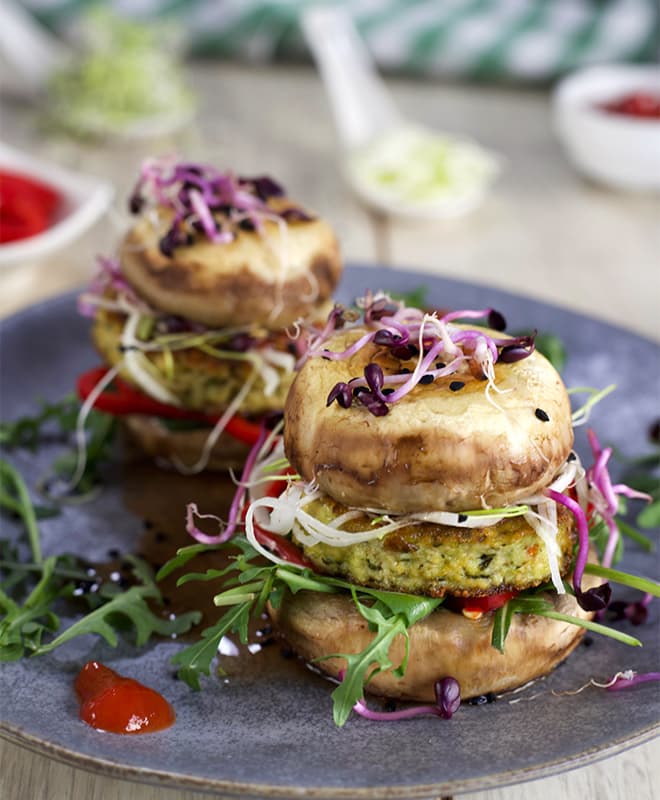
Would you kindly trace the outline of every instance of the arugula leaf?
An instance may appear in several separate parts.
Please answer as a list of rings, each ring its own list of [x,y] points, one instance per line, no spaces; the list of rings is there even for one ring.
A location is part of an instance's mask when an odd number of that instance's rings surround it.
[[[71,394],[56,403],[50,403],[44,402],[36,415],[30,417],[26,416],[10,422],[0,422],[0,443],[7,448],[23,447],[34,451],[46,435],[45,429],[49,423],[55,423],[57,432],[61,435],[71,433],[75,430],[80,404],[75,395]]]
[[[491,644],[503,654],[505,642],[513,617],[514,613],[531,614],[566,622],[606,636],[632,646],[641,646],[641,642],[636,638],[599,623],[555,611],[551,603],[542,597],[519,595],[509,601],[495,612],[493,628],[491,638]],[[619,578],[619,582],[640,589],[639,583],[648,588],[653,588],[656,596],[660,595],[660,587],[652,582],[589,563],[585,568],[585,573],[587,572],[616,580],[615,575]]]
[[[656,499],[640,511],[637,516],[636,521],[639,526],[646,529],[650,529],[660,527],[660,499]]]
[[[0,508],[18,514],[23,522],[33,559],[28,563],[17,561],[18,547],[6,542],[0,542],[0,573],[2,580],[0,591],[0,661],[15,660],[25,655],[46,653],[80,635],[91,633],[98,634],[114,647],[118,641],[117,633],[128,621],[135,627],[137,645],[142,645],[154,634],[172,635],[185,632],[202,617],[198,612],[189,612],[167,620],[154,612],[149,604],[161,602],[160,591],[154,581],[153,572],[145,562],[131,555],[127,556],[138,584],[123,592],[113,583],[102,583],[95,594],[89,596],[96,607],[54,638],[49,638],[60,629],[61,623],[55,609],[57,603],[73,597],[77,582],[89,578],[83,570],[75,568],[75,559],[65,554],[43,559],[40,532],[27,487],[18,472],[5,461],[0,460]]]
[[[399,635],[405,636],[407,657],[408,635],[406,624],[402,615],[387,617],[380,615],[375,636],[365,650],[357,654],[336,654],[327,657],[342,657],[346,662],[346,670],[341,682],[332,693],[334,722],[339,727],[343,726],[349,717],[355,703],[363,697],[365,685],[375,673],[389,669],[393,666],[389,656],[389,650],[395,638]],[[362,613],[361,604],[357,603],[358,610]],[[374,613],[371,618],[376,618]]]
[[[652,580],[622,572],[614,569],[591,563],[586,563],[584,571],[587,574],[591,574],[638,590],[642,592],[650,594],[656,597],[660,597],[660,584]]]
[[[132,586],[73,624],[48,644],[42,645],[35,650],[36,655],[46,653],[78,636],[91,633],[100,635],[109,644],[114,647],[118,644],[116,616],[123,616],[133,623],[136,633],[135,642],[138,647],[144,645],[153,634],[168,635],[185,633],[200,620],[201,614],[196,611],[181,614],[172,619],[166,619],[155,614],[148,605],[147,599],[157,599],[160,591],[150,586]]]
[[[619,518],[616,518],[616,523],[618,528],[621,533],[634,541],[642,547],[647,552],[653,552],[655,548],[655,543],[649,538]]]
[[[217,654],[222,637],[228,633],[233,632],[238,634],[242,643],[247,643],[247,629],[253,603],[251,600],[246,602],[242,602],[227,611],[218,622],[202,631],[201,640],[179,652],[171,659],[171,663],[179,666],[178,676],[196,691],[201,689],[199,674],[210,675],[211,663]]]
[[[48,439],[68,439],[76,430],[81,403],[74,395],[67,395],[64,399],[56,403],[43,403],[37,414],[20,418],[14,421],[0,423],[0,443],[8,449],[22,447],[34,451],[40,443]],[[108,459],[116,428],[116,419],[111,415],[92,409],[86,417],[85,426],[87,435],[85,468],[75,489],[76,495],[84,495],[97,485],[99,478],[98,473],[99,465]],[[59,457],[52,466],[53,477],[67,480],[75,473],[78,461],[78,454],[76,449]]]
[[[33,559],[37,563],[41,563],[42,559],[40,535],[35,512],[29,494],[27,487],[17,470],[4,460],[0,458],[0,508],[5,508],[18,515],[22,520],[25,526]]]
[[[543,610],[535,612],[538,616],[543,616],[560,621],[566,622],[609,637],[619,641],[630,646],[642,646],[642,643],[636,638],[622,632],[599,623],[550,610]]]

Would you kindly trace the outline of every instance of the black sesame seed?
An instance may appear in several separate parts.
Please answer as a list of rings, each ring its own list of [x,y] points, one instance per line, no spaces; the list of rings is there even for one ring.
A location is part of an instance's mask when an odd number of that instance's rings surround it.
[[[442,369],[446,367],[446,366],[445,362],[439,361],[435,364],[436,369]]]
[[[582,643],[585,647],[589,647],[593,645],[594,641],[593,637],[587,635],[583,638]]]
[[[120,556],[120,552],[117,548],[112,548],[107,551],[107,556],[112,559],[116,559]]]
[[[660,418],[651,424],[649,428],[648,435],[650,440],[655,443],[660,443]]]
[[[405,367],[400,369],[400,374],[407,374],[411,373],[411,369]]]
[[[550,419],[548,415],[544,410],[540,408],[536,408],[535,412],[535,416],[541,421],[546,422]]]
[[[468,518],[466,514],[459,513],[458,515],[457,513],[457,521],[460,523],[465,522]]]
[[[453,392],[459,391],[461,389],[465,386],[465,383],[461,381],[452,381],[449,386],[449,389]]]
[[[384,395],[388,395],[393,394],[395,390],[393,388],[389,387],[386,388],[382,390],[382,392]]]
[[[422,384],[428,385],[434,381],[434,376],[428,373],[421,377],[419,382]]]
[[[469,699],[468,702],[471,705],[477,706],[484,705],[488,703],[488,699],[486,695],[480,695],[480,696]]]

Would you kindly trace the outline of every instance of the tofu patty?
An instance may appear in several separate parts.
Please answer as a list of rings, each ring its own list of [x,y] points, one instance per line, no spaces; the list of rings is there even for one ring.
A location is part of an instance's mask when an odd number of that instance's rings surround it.
[[[464,528],[428,523],[411,524],[379,539],[342,547],[320,543],[310,546],[298,542],[309,560],[318,572],[342,577],[356,584],[394,591],[438,597],[448,594],[465,597],[489,595],[503,591],[527,589],[550,581],[550,568],[544,544],[532,527],[521,516],[504,519],[496,524],[481,528]],[[575,538],[573,515],[560,505],[557,509],[560,572],[564,575],[570,566]],[[306,511],[321,521],[328,523],[349,509],[328,496],[324,495],[304,507]],[[366,515],[347,522],[341,528],[346,531],[364,530],[370,523],[370,518]],[[295,526],[292,536],[297,539]]]

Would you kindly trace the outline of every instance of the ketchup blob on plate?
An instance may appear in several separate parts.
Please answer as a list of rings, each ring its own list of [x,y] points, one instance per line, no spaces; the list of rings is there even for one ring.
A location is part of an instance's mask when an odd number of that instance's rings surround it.
[[[171,705],[157,692],[133,679],[122,676],[113,670],[96,661],[89,661],[82,668],[75,681],[75,690],[80,702],[80,719],[98,730],[119,734],[141,734],[159,731],[169,727],[175,722],[175,712]]]

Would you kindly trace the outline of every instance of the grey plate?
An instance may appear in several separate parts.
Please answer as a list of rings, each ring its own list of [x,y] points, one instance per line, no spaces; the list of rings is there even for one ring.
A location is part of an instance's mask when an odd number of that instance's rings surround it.
[[[88,769],[159,784],[213,790],[227,796],[343,798],[426,797],[497,786],[543,776],[589,763],[650,739],[658,726],[657,690],[653,683],[619,694],[591,688],[575,696],[556,696],[551,692],[578,688],[592,677],[604,678],[621,669],[657,670],[660,646],[656,607],[647,624],[640,628],[622,627],[644,640],[644,648],[632,648],[595,636],[552,675],[521,693],[515,705],[504,698],[485,706],[463,706],[451,721],[423,719],[381,725],[354,717],[341,731],[332,726],[329,684],[269,648],[224,682],[212,679],[198,695],[173,679],[168,660],[179,645],[164,641],[138,653],[127,644],[115,650],[95,641],[82,641],[46,657],[2,665],[0,676],[1,734],[45,754]],[[657,414],[660,391],[659,351],[657,346],[628,332],[564,310],[496,290],[409,272],[353,267],[347,270],[339,295],[346,301],[370,287],[402,291],[425,284],[430,302],[445,307],[496,307],[507,316],[510,331],[527,326],[559,333],[568,346],[569,358],[564,374],[568,385],[602,386],[616,381],[619,390],[598,405],[592,420],[602,439],[629,454],[645,452],[647,427]],[[34,410],[37,398],[57,399],[71,390],[77,374],[97,363],[87,337],[88,322],[78,317],[71,294],[29,309],[2,324],[2,416],[7,420]],[[79,721],[71,683],[82,662],[93,656],[165,693],[178,712],[177,725],[158,735],[128,738],[95,732]],[[63,516],[43,524],[47,551],[74,549],[92,560],[102,560],[109,547],[131,550],[143,522],[125,506],[126,488],[109,487],[93,504],[67,510]],[[658,574],[658,560],[628,543],[624,567],[642,574]],[[17,464],[31,475],[44,468],[52,454],[16,454]],[[584,432],[578,432],[578,448],[586,455]]]

